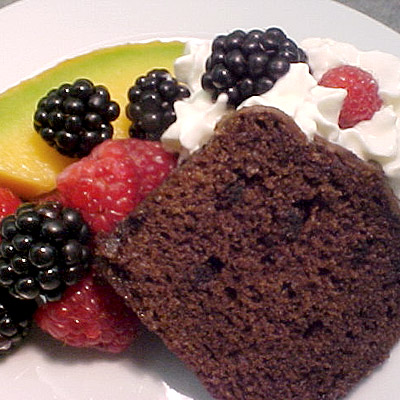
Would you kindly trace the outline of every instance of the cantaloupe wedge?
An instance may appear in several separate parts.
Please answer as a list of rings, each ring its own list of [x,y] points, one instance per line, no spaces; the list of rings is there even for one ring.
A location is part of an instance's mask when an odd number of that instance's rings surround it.
[[[183,44],[179,42],[152,42],[145,44],[133,44],[117,46],[103,49],[63,62],[33,78],[26,81],[0,95],[0,186],[8,187],[24,199],[30,199],[55,189],[56,175],[74,160],[61,155],[47,144],[33,128],[32,120],[38,101],[51,89],[59,86],[63,83],[72,82],[78,78],[89,78],[93,83],[105,85],[109,89],[112,99],[118,102],[121,108],[121,116],[113,123],[114,129],[114,138],[127,136],[130,122],[125,115],[125,107],[127,103],[127,92],[138,76],[143,75],[153,68],[166,68],[172,72],[173,60],[183,53]]]

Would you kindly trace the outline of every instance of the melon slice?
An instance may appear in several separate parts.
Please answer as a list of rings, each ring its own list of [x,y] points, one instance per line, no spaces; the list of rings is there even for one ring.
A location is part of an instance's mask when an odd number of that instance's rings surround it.
[[[0,186],[8,187],[24,199],[30,199],[55,189],[56,175],[74,160],[61,155],[47,144],[33,129],[32,120],[36,107],[37,102],[51,89],[67,82],[72,82],[78,78],[88,78],[96,84],[103,84],[109,89],[112,99],[118,102],[121,108],[121,116],[113,123],[114,129],[114,138],[127,137],[130,122],[125,115],[125,107],[127,103],[127,92],[138,76],[145,74],[153,68],[165,68],[172,71],[173,62],[183,51],[183,43],[177,42],[150,42],[152,43],[122,45],[103,49],[63,62],[33,78],[23,82],[0,95]]]

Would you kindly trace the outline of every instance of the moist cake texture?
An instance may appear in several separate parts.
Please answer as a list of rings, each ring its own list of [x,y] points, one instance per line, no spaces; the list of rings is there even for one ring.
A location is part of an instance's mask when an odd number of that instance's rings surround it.
[[[346,150],[327,143],[320,138],[310,143],[291,118],[276,109],[255,106],[227,115],[217,126],[217,134],[210,143],[183,164],[112,233],[98,237],[97,250],[102,272],[117,291],[138,314],[143,323],[162,338],[166,345],[195,372],[212,395],[219,400],[243,400],[338,399],[387,358],[400,333],[400,214],[398,205],[379,167],[362,161]]]

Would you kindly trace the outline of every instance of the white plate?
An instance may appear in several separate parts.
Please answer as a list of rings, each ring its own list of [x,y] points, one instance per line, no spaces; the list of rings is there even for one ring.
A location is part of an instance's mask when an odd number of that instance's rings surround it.
[[[114,44],[156,38],[183,37],[213,37],[215,33],[224,32],[237,28],[267,27],[273,25],[283,27],[289,35],[298,41],[309,36],[328,36],[337,40],[348,41],[365,50],[378,49],[400,55],[400,36],[382,25],[354,11],[328,0],[203,0],[194,2],[190,0],[169,1],[161,0],[148,1],[128,0],[28,0],[19,2],[0,10],[0,92],[64,59],[86,52],[91,49]],[[158,339],[150,335],[145,335],[123,355],[107,355],[89,350],[85,351],[66,347],[35,329],[32,339],[15,354],[0,361],[0,397],[15,400],[27,399],[36,400],[188,400],[211,400],[197,380],[174,356],[169,353]],[[400,345],[393,350],[391,359],[355,389],[346,400],[394,400],[400,397]]]

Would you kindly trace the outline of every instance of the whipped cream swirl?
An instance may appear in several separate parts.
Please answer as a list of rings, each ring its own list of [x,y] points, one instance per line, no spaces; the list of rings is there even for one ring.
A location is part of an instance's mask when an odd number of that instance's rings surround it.
[[[343,146],[365,161],[373,160],[381,165],[397,197],[400,198],[400,59],[388,54],[376,51],[364,52],[349,44],[336,42],[329,39],[312,38],[302,41],[301,46],[308,56],[313,75],[310,74],[308,66],[303,63],[292,64],[288,73],[276,82],[271,90],[261,95],[248,98],[238,108],[254,105],[272,106],[280,109],[293,118],[310,140],[317,134],[332,142]],[[191,98],[174,103],[178,120],[169,127],[162,137],[162,141],[167,149],[180,152],[182,159],[203,146],[214,134],[214,126],[227,111],[227,96],[222,93],[214,104],[209,94],[201,88],[201,79],[207,57],[211,54],[211,41],[195,40],[187,43],[184,55],[175,61],[175,73],[178,80],[187,84],[192,92]],[[343,89],[329,88],[318,85],[318,81],[327,70],[340,65],[352,65],[357,66],[371,73],[378,82],[379,94],[383,101],[383,107],[368,121],[362,121],[352,128],[340,129],[338,125],[338,117],[347,91]]]

